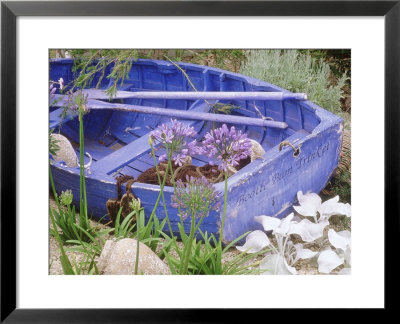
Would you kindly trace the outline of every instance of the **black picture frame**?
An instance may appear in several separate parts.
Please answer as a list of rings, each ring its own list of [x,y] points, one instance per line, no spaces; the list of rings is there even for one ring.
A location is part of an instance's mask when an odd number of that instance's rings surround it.
[[[400,0],[393,1],[156,1],[102,1],[93,6],[93,2],[87,1],[1,1],[1,8],[1,322],[8,323],[87,323],[168,322],[218,322],[233,321],[241,310],[218,309],[210,316],[210,311],[182,309],[178,311],[170,309],[150,310],[140,309],[16,309],[16,175],[16,54],[16,19],[20,16],[384,16],[385,22],[385,194],[385,309],[391,309],[395,301],[390,299],[390,290],[398,285],[398,276],[390,273],[388,256],[396,252],[389,241],[398,235],[400,203],[399,186],[400,182],[399,165],[400,147],[399,143],[400,115]],[[261,315],[256,312],[251,317],[255,318]]]

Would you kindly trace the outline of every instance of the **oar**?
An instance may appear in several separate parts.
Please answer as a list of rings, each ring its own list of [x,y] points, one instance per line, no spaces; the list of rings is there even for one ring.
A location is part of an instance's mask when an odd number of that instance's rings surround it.
[[[136,92],[126,91],[117,91],[116,95],[111,98],[114,99],[172,99],[197,100],[201,99],[208,100],[276,100],[280,101],[285,100],[307,100],[307,95],[304,93],[276,92],[222,92],[218,91],[212,92],[177,91],[140,91]],[[87,89],[82,92],[88,95],[88,99],[95,99],[108,100],[109,96],[103,90],[95,89]]]
[[[282,129],[286,129],[288,126],[285,122],[281,122],[248,117],[208,113],[204,112],[198,112],[181,110],[166,108],[149,107],[143,106],[123,104],[111,103],[93,99],[89,99],[86,105],[87,109],[94,110],[109,109],[121,111],[135,112],[165,116],[189,120],[199,120],[219,122],[224,123],[239,124],[251,126],[269,127]],[[59,100],[54,101],[54,99],[50,100],[52,106],[61,106],[65,103],[63,98],[58,97]]]

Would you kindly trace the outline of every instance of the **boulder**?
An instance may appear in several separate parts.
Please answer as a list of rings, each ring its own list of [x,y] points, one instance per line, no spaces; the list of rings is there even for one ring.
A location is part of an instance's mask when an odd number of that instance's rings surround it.
[[[120,240],[107,240],[104,246],[97,265],[100,273],[108,275],[133,275],[135,270],[136,257],[137,241],[136,239],[125,238]],[[152,275],[171,274],[169,268],[149,247],[142,243],[139,244],[139,259],[138,274]]]

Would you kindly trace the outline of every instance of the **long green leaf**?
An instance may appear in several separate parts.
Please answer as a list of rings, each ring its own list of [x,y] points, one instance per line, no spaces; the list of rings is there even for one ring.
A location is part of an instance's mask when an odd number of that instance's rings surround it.
[[[227,245],[225,247],[223,250],[223,254],[224,253],[230,248],[237,242],[248,235],[251,232],[249,231],[245,233],[240,236],[231,242]]]
[[[69,275],[73,275],[74,273],[72,266],[68,257],[67,256],[63,247],[62,241],[60,236],[57,230],[55,230],[56,239],[57,239],[60,249],[61,253],[60,260],[64,274]],[[52,224],[54,229],[58,229],[57,228],[54,217],[52,213],[52,209],[50,208],[49,208],[49,212]]]

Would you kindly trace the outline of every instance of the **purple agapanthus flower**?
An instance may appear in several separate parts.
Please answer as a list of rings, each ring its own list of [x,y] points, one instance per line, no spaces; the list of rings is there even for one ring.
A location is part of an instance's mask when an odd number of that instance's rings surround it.
[[[229,130],[225,123],[222,127],[212,130],[206,134],[202,143],[202,153],[211,158],[210,164],[213,165],[217,164],[219,170],[225,172],[228,170],[228,166],[233,167],[237,166],[240,160],[248,157],[251,153],[252,142],[248,139],[246,134],[242,134],[241,130],[237,131],[233,125],[230,130]]]
[[[197,145],[196,139],[188,143],[187,139],[195,137],[197,134],[193,127],[184,124],[175,120],[171,119],[172,125],[162,124],[158,128],[151,132],[151,136],[152,140],[159,144],[164,148],[166,148],[171,155],[171,159],[176,162],[174,163],[180,166],[184,163],[187,156],[189,155],[191,156],[199,153],[200,149]],[[168,158],[167,154],[164,154],[159,157],[159,162],[166,161]]]
[[[217,193],[214,189],[212,184],[208,182],[205,177],[199,178],[186,176],[186,180],[185,184],[180,178],[176,184],[176,193],[171,197],[172,201],[171,205],[176,208],[180,209],[179,217],[180,215],[184,220],[195,212],[196,218],[207,217],[211,209],[212,210],[218,210],[220,206],[220,202]]]
[[[74,92],[71,90],[69,90],[64,98],[64,102],[63,107],[65,112],[69,111],[72,114],[78,113],[80,108],[84,113],[88,113],[90,111],[90,107],[87,106],[88,100],[88,94],[85,95],[81,90]]]

